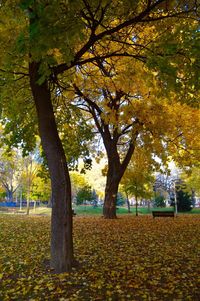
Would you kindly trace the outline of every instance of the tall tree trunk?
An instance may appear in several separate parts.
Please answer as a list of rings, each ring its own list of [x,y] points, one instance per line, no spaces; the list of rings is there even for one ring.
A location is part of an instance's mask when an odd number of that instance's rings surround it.
[[[107,179],[106,183],[105,194],[104,204],[103,211],[104,218],[110,219],[114,219],[117,218],[116,213],[116,203],[118,188],[119,184],[119,180],[113,175],[107,175]]]
[[[47,159],[51,179],[52,197],[51,237],[51,267],[58,273],[69,271],[71,270],[73,262],[73,249],[72,226],[71,188],[70,179],[64,151],[58,134],[50,93],[47,80],[40,85],[38,83],[40,63],[31,62],[29,66],[30,80],[31,87],[37,111],[39,127],[39,131],[43,148]]]
[[[134,144],[131,143],[124,159],[122,163],[120,162],[120,158],[117,149],[117,139],[114,143],[110,137],[108,138],[104,136],[104,144],[106,148],[108,159],[108,165],[107,178],[105,191],[105,195],[103,211],[104,218],[111,219],[117,218],[116,213],[116,202],[119,184],[122,177],[130,160],[134,150]]]
[[[104,200],[103,213],[104,218],[109,219],[113,219],[117,218],[116,213],[116,204],[118,189],[119,184],[120,180],[119,173],[120,167],[120,163],[116,155],[113,151],[113,153],[109,154],[107,150],[108,160],[108,168],[106,178],[105,196]]]

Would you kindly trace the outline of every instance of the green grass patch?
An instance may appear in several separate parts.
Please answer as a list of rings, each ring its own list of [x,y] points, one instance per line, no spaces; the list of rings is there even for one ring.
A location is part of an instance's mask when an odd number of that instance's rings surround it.
[[[81,216],[85,216],[89,215],[94,216],[99,216],[103,215],[103,207],[97,206],[99,207],[94,207],[90,205],[81,205],[77,206],[73,206],[73,210],[74,209],[76,214]],[[151,214],[151,212],[155,210],[164,211],[171,211],[175,210],[171,207],[163,208],[157,207],[159,208],[152,208],[148,209],[147,207],[138,207],[138,214],[140,215]],[[42,207],[38,207],[34,210],[35,209],[30,209],[30,215],[45,215],[50,216],[51,214],[51,208],[49,208],[41,206]],[[125,214],[130,215],[135,215],[136,211],[135,206],[131,206],[131,212],[130,214],[128,213],[128,209],[125,207],[118,207],[117,211],[117,215],[123,215]],[[189,212],[178,212],[178,214],[200,214],[200,208],[194,208]],[[0,214],[6,213],[12,213],[12,214],[16,211],[8,211],[8,212],[4,209],[2,212],[0,209]],[[26,213],[26,208],[23,208],[22,212],[20,213]],[[16,209],[17,213],[21,211],[17,210]]]

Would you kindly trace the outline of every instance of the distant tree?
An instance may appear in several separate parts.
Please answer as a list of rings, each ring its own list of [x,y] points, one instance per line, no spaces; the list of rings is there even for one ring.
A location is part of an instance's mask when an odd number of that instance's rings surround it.
[[[92,191],[92,199],[93,207],[96,208],[98,203],[98,196],[94,188]]]
[[[36,176],[33,180],[31,191],[31,199],[34,200],[47,201],[50,199],[51,195],[50,179],[46,179],[42,178],[37,175]]]
[[[38,170],[39,170],[40,165],[38,164],[36,159],[35,152],[33,152],[31,153],[23,159],[23,166],[22,181],[22,185],[24,186],[26,193],[26,197],[27,205],[26,214],[29,215],[30,205],[31,194],[34,181],[36,179]]]
[[[86,180],[84,175],[79,173],[80,172],[73,171],[71,173],[70,171],[70,176],[72,188],[72,200],[73,202],[76,201],[76,197],[78,192],[79,191],[84,187],[88,185],[87,181]]]
[[[192,198],[193,206],[195,206],[196,198],[196,196],[200,196],[200,166],[195,166],[188,172],[183,172],[181,175],[181,179],[186,183],[187,187],[187,191],[192,194]]]
[[[13,196],[15,192],[19,186],[21,180],[22,164],[22,159],[19,152],[15,151],[15,150],[7,152],[6,151],[5,149],[1,149],[0,156],[1,154],[0,169],[0,182],[3,189],[5,189],[6,197],[9,201],[13,201]]]
[[[177,206],[177,210],[180,212],[184,212],[193,210],[192,209],[192,194],[188,192],[186,184],[184,183],[180,180],[178,184],[176,184],[176,192]],[[172,200],[171,205],[174,206],[175,204],[175,202],[174,195],[171,200]]]
[[[153,168],[155,168],[156,164],[156,162],[152,159],[151,154],[147,152],[142,148],[138,147],[136,150],[121,181],[121,184],[125,193],[126,193],[127,198],[127,200],[129,196],[133,196],[135,197],[136,205],[136,215],[138,215],[138,202],[139,198],[149,198],[151,197],[153,192],[152,189],[152,184],[154,180],[153,172]]]
[[[154,205],[157,207],[166,207],[166,202],[165,204],[164,196],[163,196],[159,194],[155,195]]]
[[[122,193],[120,192],[118,192],[117,195],[117,199],[116,204],[117,206],[121,206],[125,204],[126,201]]]
[[[183,190],[184,189],[181,189],[177,191],[177,207],[178,211],[183,212],[187,211],[191,211],[192,209],[192,197],[188,192]]]
[[[87,201],[91,202],[94,198],[94,196],[91,189],[91,186],[87,185],[85,185],[85,186],[81,188],[78,192],[76,196],[76,199],[77,205],[81,205],[82,204],[86,201]]]

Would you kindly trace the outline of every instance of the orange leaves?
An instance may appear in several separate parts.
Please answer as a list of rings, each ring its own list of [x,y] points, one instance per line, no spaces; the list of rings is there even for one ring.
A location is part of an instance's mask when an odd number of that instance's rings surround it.
[[[43,264],[44,259],[49,257],[49,239],[50,219],[45,217],[25,217],[1,215],[0,220],[1,225],[0,240],[0,261],[1,267],[0,300],[58,300],[62,301],[83,300],[114,300],[195,300],[199,300],[199,259],[200,245],[199,241],[200,229],[200,220],[198,215],[180,215],[177,219],[163,218],[154,219],[150,216],[128,217],[121,217],[116,220],[105,220],[101,218],[87,217],[77,217],[74,221],[74,239],[75,255],[81,265],[71,273],[65,273],[58,275],[52,274],[52,271]]]

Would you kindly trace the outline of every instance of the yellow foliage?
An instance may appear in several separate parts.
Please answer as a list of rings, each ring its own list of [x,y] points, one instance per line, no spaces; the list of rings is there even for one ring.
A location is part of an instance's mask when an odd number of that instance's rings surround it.
[[[198,215],[181,215],[176,219],[161,218],[154,219],[150,216],[128,217],[123,216],[116,220],[105,220],[101,218],[87,217],[81,217],[77,216],[74,220],[74,239],[75,255],[80,264],[79,268],[73,269],[72,273],[53,274],[51,269],[45,263],[49,257],[50,229],[50,217],[32,217],[0,215],[1,230],[0,235],[0,261],[1,267],[0,300],[64,300],[103,300],[156,300],[199,300],[199,256],[200,246],[199,242],[200,228],[200,220]]]

